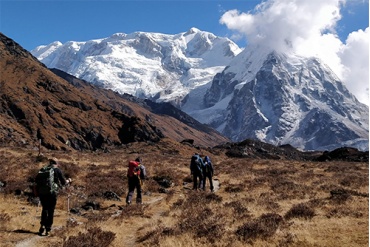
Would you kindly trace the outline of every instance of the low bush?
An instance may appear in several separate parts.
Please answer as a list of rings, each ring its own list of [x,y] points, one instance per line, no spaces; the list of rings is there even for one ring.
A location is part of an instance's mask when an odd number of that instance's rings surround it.
[[[277,214],[273,213],[268,213],[262,215],[258,218],[244,224],[237,229],[235,233],[239,238],[240,240],[245,241],[254,240],[258,238],[263,239],[261,240],[266,240],[266,238],[272,237],[283,222],[283,217]]]
[[[301,204],[293,205],[291,209],[285,214],[284,218],[288,220],[292,218],[297,218],[312,219],[315,215],[315,210],[306,204],[302,203]]]
[[[115,233],[108,231],[103,231],[101,228],[97,227],[92,227],[94,228],[89,228],[86,233],[81,233],[81,232],[76,236],[72,236],[64,240],[63,245],[63,247],[82,247],[86,246],[91,247],[107,247],[114,241],[115,237]]]

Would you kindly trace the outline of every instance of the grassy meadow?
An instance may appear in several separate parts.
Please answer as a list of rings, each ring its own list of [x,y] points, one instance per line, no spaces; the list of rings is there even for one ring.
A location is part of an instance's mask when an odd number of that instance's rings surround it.
[[[334,161],[328,162],[307,162],[287,160],[247,159],[232,158],[225,156],[223,152],[206,149],[202,150],[166,140],[157,144],[135,143],[107,152],[48,151],[42,150],[42,157],[38,156],[38,150],[4,147],[0,148],[1,167],[0,180],[3,184],[0,188],[0,246],[69,246],[100,246],[163,246],[167,247],[224,246],[236,247],[247,246],[261,247],[266,246],[333,246],[369,246],[369,205],[368,196],[369,176],[367,163]],[[72,178],[73,182],[69,188],[60,192],[54,219],[53,229],[49,237],[37,236],[41,211],[36,199],[32,197],[30,186],[37,171],[45,164],[48,157],[57,157],[60,161],[60,166],[66,176]],[[189,168],[190,157],[195,152],[211,156],[215,169],[215,180],[219,185],[216,192],[191,190],[192,184]],[[148,179],[143,182],[143,204],[126,206],[127,182],[126,174],[128,160],[141,156],[148,173]]]

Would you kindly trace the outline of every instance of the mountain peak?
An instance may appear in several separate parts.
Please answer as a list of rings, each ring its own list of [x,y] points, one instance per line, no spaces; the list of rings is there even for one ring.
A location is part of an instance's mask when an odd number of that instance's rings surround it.
[[[210,82],[215,73],[220,72],[240,51],[236,44],[225,38],[218,38],[210,33],[204,32],[192,27],[188,32],[194,35],[183,36],[183,33],[172,35],[153,33],[137,32],[129,34],[116,33],[108,38],[100,40],[74,43],[68,42],[60,46],[46,46],[38,47],[31,52],[42,62],[50,68],[56,68],[95,84],[121,93],[125,93],[144,98],[154,98],[158,101],[179,102],[193,89],[206,84]]]
[[[200,32],[200,30],[194,27],[190,28],[184,35],[185,36],[196,33]]]
[[[200,122],[208,124],[232,140],[241,141],[247,138],[256,139],[276,145],[289,144],[304,150],[338,146],[353,140],[368,139],[368,107],[359,103],[332,71],[318,59],[277,52],[260,46],[249,46],[242,51],[236,44],[226,38],[218,37],[210,33],[191,28],[187,32],[174,35],[141,32],[128,35],[116,42],[83,42],[78,44],[78,49],[67,43],[54,50],[47,50],[36,56],[48,67],[52,66],[89,82],[123,93],[127,93],[140,97],[170,102],[179,107]]]
[[[276,145],[289,144],[304,150],[319,150],[325,147],[339,147],[344,143],[351,141],[368,139],[368,107],[358,102],[356,98],[346,89],[344,85],[330,69],[317,58],[296,56],[297,55],[274,52],[265,52],[263,56],[259,50],[245,50],[235,58],[228,68],[214,78],[211,86],[205,95],[205,101],[208,109],[202,109],[203,113],[210,111],[223,101],[223,110],[218,109],[218,117],[207,120],[212,126],[234,141],[241,141],[248,138],[256,139]]]

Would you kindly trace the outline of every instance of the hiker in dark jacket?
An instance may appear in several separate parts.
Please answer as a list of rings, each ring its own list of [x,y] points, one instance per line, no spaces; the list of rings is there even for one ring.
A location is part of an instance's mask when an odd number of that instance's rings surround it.
[[[191,174],[193,177],[193,190],[198,190],[196,189],[202,188],[203,178],[203,168],[204,166],[202,158],[198,155],[200,154],[195,153],[191,158],[190,166],[190,170]]]
[[[203,177],[203,181],[202,185],[203,185],[202,189],[205,190],[206,188],[206,181],[208,177],[208,179],[210,184],[210,188],[211,192],[214,192],[213,180],[212,178],[214,173],[214,169],[211,161],[209,157],[210,156],[205,156],[203,162],[204,162]]]
[[[42,168],[36,177],[36,190],[40,200],[42,207],[40,227],[39,232],[40,237],[46,229],[46,237],[49,233],[53,224],[54,211],[56,206],[57,200],[57,195],[59,188],[64,186],[71,182],[71,178],[66,180],[62,172],[58,167],[59,163],[57,159],[51,158],[47,167]],[[48,170],[53,168],[54,172],[54,180],[52,186],[45,185],[43,179],[40,175],[42,170]]]
[[[135,161],[129,161],[128,169],[127,173],[128,181],[128,193],[126,198],[126,202],[128,205],[131,204],[133,195],[136,188],[137,195],[136,198],[136,203],[141,205],[142,201],[142,192],[140,174],[140,165],[142,161],[141,158],[136,158]]]

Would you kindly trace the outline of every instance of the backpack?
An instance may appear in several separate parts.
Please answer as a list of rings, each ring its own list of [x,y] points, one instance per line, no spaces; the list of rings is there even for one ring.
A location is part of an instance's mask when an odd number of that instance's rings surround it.
[[[129,161],[129,166],[127,174],[129,177],[138,176],[140,176],[141,171],[140,167],[139,162],[133,161]]]
[[[209,157],[207,155],[204,159],[205,171],[207,174],[211,172],[211,161]]]
[[[195,155],[193,155],[191,159],[191,162],[190,167],[191,171],[196,172],[200,172],[201,174],[202,170],[202,165],[200,161],[198,160],[200,159],[199,156]]]
[[[146,179],[147,175],[146,169],[144,165],[140,164],[139,166],[140,170],[140,179]]]
[[[38,173],[35,180],[36,180],[37,193],[40,195],[48,195],[57,193],[58,187],[54,180],[54,168],[51,166],[46,166],[42,168],[41,168]]]

